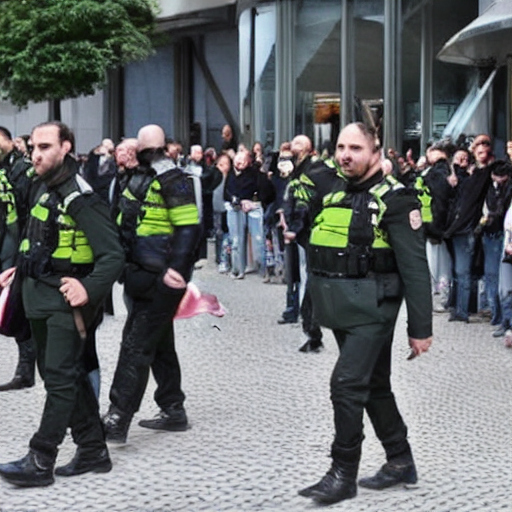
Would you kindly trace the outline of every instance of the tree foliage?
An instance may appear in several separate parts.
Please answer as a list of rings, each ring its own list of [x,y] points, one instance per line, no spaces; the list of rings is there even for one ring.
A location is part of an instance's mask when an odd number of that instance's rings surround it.
[[[19,106],[24,106],[30,101],[60,100],[94,93],[95,88],[105,85],[106,70],[123,65],[131,61],[144,59],[152,53],[151,37],[153,32],[155,19],[154,0],[5,0],[0,2],[0,88],[10,101]]]

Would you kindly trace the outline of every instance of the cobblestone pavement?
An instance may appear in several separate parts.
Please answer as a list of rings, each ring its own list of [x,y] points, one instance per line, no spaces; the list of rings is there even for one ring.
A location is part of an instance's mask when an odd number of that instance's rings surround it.
[[[110,449],[115,468],[108,474],[88,474],[72,478],[57,477],[55,484],[47,488],[19,489],[0,480],[0,512],[119,511],[142,512],[171,511],[306,511],[318,508],[310,500],[297,496],[297,490],[318,480],[330,466],[329,449],[333,434],[332,413],[329,397],[329,377],[338,353],[332,334],[325,334],[325,350],[318,354],[302,354],[297,349],[304,340],[299,325],[278,325],[276,321],[284,305],[285,286],[264,284],[255,273],[238,282],[217,273],[211,261],[195,274],[194,281],[205,291],[216,293],[229,312],[222,320],[206,315],[176,322],[177,345],[182,365],[184,391],[191,428],[184,432],[162,433],[139,428],[137,421],[158,413],[152,395],[155,385],[151,378],[143,404],[132,425],[127,446]],[[435,314],[435,343],[428,354],[407,362],[406,316],[402,313],[397,328],[394,349],[394,387],[408,430],[421,480],[412,488],[395,488],[380,492],[360,489],[357,498],[329,507],[333,510],[377,512],[418,511],[423,512],[512,511],[512,460],[511,411],[512,351],[491,336],[492,328],[485,322],[448,323],[446,315]],[[28,440],[38,425],[45,393],[40,379],[33,389],[0,393],[0,462],[15,460],[26,454]],[[115,287],[116,315],[105,319],[98,336],[103,382],[101,397],[102,413],[108,406],[108,391],[116,361],[125,314],[119,287]],[[383,462],[383,452],[367,419],[360,475],[372,474]],[[15,342],[3,337],[0,382],[10,379],[16,363]],[[68,436],[59,453],[59,463],[67,462],[75,448]]]

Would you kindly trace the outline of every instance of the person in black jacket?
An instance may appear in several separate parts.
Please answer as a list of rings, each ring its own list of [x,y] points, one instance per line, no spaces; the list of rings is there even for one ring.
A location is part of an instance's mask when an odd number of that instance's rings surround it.
[[[254,263],[263,271],[264,267],[263,206],[271,202],[273,193],[273,185],[264,172],[260,172],[252,165],[250,153],[245,149],[236,153],[233,163],[233,167],[228,174],[225,184],[224,193],[224,198],[226,202],[228,228],[232,245],[232,271],[231,276],[236,279],[244,279],[247,265],[247,231],[250,233]]]
[[[484,254],[484,269],[485,291],[487,299],[491,312],[491,325],[499,325],[502,321],[502,310],[499,295],[499,271],[502,258],[504,238],[504,218],[512,197],[512,167],[508,162],[496,161],[490,165],[492,181],[487,191],[483,210],[483,214],[477,229],[481,234]],[[504,336],[506,329],[503,325],[493,333],[494,337]]]
[[[482,208],[491,180],[491,170],[490,165],[494,160],[490,136],[482,134],[475,137],[471,149],[476,163],[470,170],[468,178],[458,183],[456,192],[458,201],[452,205],[453,210],[449,214],[449,223],[444,235],[454,261],[455,307],[450,316],[450,321],[469,322],[469,310],[472,276],[472,267],[475,245],[475,238],[474,231],[481,217]]]

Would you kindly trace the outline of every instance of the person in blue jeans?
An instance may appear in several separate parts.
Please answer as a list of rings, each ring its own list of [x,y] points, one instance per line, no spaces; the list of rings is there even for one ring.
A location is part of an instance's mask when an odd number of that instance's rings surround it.
[[[480,222],[482,229],[482,242],[484,253],[484,268],[485,288],[488,304],[491,310],[491,325],[500,325],[502,320],[502,309],[499,296],[499,270],[503,252],[504,230],[504,218],[512,197],[512,167],[509,163],[502,161],[496,161],[490,166],[492,182],[488,189],[484,206],[484,214]],[[493,334],[494,338],[505,335],[505,328],[501,326]]]
[[[444,236],[448,241],[454,261],[455,308],[452,310],[449,321],[469,322],[469,307],[472,275],[471,270],[475,245],[475,236],[474,232],[481,218],[483,204],[489,187],[491,183],[491,165],[494,159],[490,136],[483,134],[476,136],[470,149],[475,161],[470,170],[469,177],[456,186],[461,188],[456,193],[457,200],[452,206],[452,210],[449,214],[450,222]]]

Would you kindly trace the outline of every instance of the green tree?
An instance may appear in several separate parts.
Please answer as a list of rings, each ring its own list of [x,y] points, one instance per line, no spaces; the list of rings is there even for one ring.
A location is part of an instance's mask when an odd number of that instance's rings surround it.
[[[135,60],[140,60],[149,56],[153,50],[151,39],[155,22],[155,0],[5,0],[0,2],[0,89],[6,98],[18,106],[26,106],[29,101],[61,100],[94,93],[95,89],[105,85],[107,71]]]

